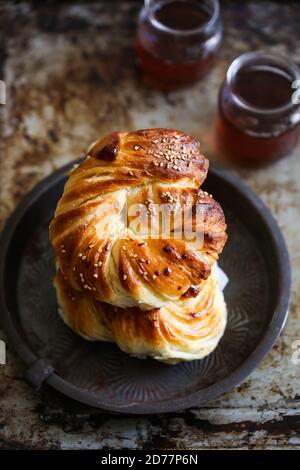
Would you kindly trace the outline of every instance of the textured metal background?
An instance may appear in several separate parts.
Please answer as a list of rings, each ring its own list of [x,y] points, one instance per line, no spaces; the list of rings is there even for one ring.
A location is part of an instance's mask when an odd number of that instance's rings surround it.
[[[18,3],[0,2],[0,76],[7,84],[7,104],[0,106],[2,129],[0,175],[1,209],[0,218],[2,223],[20,200],[36,183],[55,169],[81,154],[90,142],[106,131],[157,126],[173,126],[199,137],[206,155],[213,160],[221,160],[213,145],[212,127],[216,106],[217,91],[230,61],[240,53],[252,49],[263,49],[287,54],[300,64],[300,6],[299,2],[221,1],[225,29],[225,39],[220,61],[208,78],[188,90],[167,94],[144,89],[134,66],[133,41],[140,1],[113,2],[100,1],[95,3],[81,1],[70,5],[59,2],[44,3],[34,7],[28,2]],[[7,366],[0,366],[0,448],[158,448],[300,448],[300,365],[292,362],[293,342],[300,339],[300,248],[299,244],[300,174],[300,145],[293,155],[267,169],[252,172],[238,170],[239,174],[267,203],[278,220],[288,243],[293,267],[293,295],[289,319],[283,334],[260,368],[241,386],[205,407],[170,415],[141,418],[113,416],[78,405],[47,390],[38,395],[22,381],[22,365],[12,352],[8,351]],[[5,337],[0,329],[0,339]]]

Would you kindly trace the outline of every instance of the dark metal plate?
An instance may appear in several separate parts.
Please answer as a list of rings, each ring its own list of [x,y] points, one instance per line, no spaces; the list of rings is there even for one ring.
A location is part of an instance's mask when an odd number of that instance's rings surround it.
[[[230,279],[225,291],[229,317],[225,333],[217,349],[209,356],[201,360],[172,365],[165,365],[150,359],[144,360],[135,359],[122,352],[113,344],[88,342],[77,336],[63,324],[57,313],[56,297],[52,281],[54,274],[54,256],[48,238],[48,226],[58,199],[63,191],[69,164],[45,180],[29,194],[8,221],[1,239],[0,255],[1,319],[11,344],[28,367],[26,375],[28,381],[37,389],[43,381],[68,396],[81,402],[107,410],[130,413],[157,413],[174,411],[201,404],[215,398],[243,381],[269,351],[285,323],[290,295],[290,267],[287,249],[280,231],[269,211],[259,198],[234,175],[222,169],[211,166],[205,187],[221,204],[225,212],[228,225],[229,239],[219,263]]]

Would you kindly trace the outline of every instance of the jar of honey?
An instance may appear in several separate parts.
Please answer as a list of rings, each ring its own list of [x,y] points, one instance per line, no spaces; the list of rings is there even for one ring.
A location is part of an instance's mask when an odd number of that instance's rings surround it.
[[[222,35],[222,29],[219,4],[218,0],[146,0],[140,15],[136,41],[136,47],[137,59],[147,83],[155,87],[166,90],[170,90],[186,86],[202,78],[210,69],[214,63],[221,43]]]
[[[230,66],[219,93],[219,107],[216,125],[216,140],[220,151],[236,164],[247,167],[259,167],[270,163],[290,153],[296,145],[299,132],[300,112],[300,105],[293,98],[295,91],[294,86],[300,78],[300,71],[296,64],[287,58],[272,54],[257,52],[252,52],[241,55]]]

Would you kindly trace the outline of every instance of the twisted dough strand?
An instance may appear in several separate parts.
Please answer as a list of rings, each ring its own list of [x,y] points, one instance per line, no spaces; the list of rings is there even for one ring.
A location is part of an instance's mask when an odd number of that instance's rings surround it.
[[[190,299],[187,303],[179,305],[171,302],[162,308],[142,311],[136,307],[124,308],[113,307],[107,304],[94,300],[91,294],[73,290],[64,279],[61,273],[56,274],[55,285],[60,306],[59,312],[64,322],[76,332],[87,339],[114,342],[126,353],[142,358],[150,356],[160,361],[174,364],[183,360],[201,359],[213,351],[223,334],[225,328],[227,313],[223,295],[218,284],[218,277],[214,266],[211,274],[203,286],[201,293],[195,298]]]
[[[138,307],[144,311],[165,306],[170,302],[183,302],[198,295],[226,241],[226,226],[222,209],[212,197],[198,188],[207,176],[208,161],[200,152],[199,142],[180,132],[170,129],[153,129],[127,133],[115,132],[90,146],[87,157],[70,175],[50,226],[50,238],[56,254],[58,269],[74,291],[88,293],[93,299],[119,307]],[[185,238],[154,239],[141,237],[130,225],[130,216],[123,216],[126,205],[142,204],[150,209],[150,220],[153,226],[158,222],[151,210],[153,204],[173,204],[175,212],[187,203],[192,207],[201,206],[204,219],[204,243],[198,250]],[[196,224],[196,217],[192,213],[193,229]],[[175,221],[172,228],[174,234],[177,228]]]

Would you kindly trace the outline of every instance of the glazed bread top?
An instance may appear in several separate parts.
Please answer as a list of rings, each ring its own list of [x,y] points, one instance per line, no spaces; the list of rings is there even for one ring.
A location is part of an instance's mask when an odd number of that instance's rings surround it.
[[[199,188],[205,179],[208,171],[208,161],[200,152],[199,142],[181,132],[171,129],[151,129],[132,132],[115,132],[92,144],[87,153],[87,158],[70,173],[50,227],[50,239],[55,250],[58,268],[74,290],[90,292],[94,299],[119,307],[137,307],[144,309],[160,308],[169,301],[186,300],[197,295],[203,281],[208,278],[211,269],[226,241],[226,226],[223,212],[220,206],[211,196]],[[189,233],[181,231],[183,206],[188,214],[192,232],[202,234],[202,243],[192,240]],[[169,218],[168,232],[164,224],[165,212],[161,212],[161,208],[174,214]],[[141,221],[146,214],[146,223],[136,223]]]

